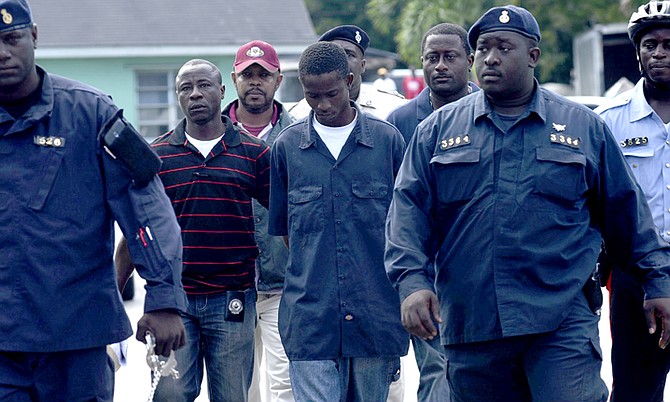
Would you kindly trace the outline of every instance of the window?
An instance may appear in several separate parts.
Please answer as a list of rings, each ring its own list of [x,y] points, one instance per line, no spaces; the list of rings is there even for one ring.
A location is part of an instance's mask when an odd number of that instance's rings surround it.
[[[175,91],[175,84],[176,70],[170,70],[166,71],[137,71],[138,121],[139,131],[147,140],[151,140],[163,134],[176,125],[184,116],[180,109]]]

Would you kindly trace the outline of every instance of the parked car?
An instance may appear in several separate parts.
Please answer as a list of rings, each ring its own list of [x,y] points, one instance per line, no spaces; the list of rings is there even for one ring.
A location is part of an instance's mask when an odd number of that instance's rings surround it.
[[[389,71],[388,75],[396,84],[399,93],[404,96],[407,95],[403,91],[403,87],[402,83],[404,78],[411,75],[411,69],[394,69]],[[419,68],[414,70],[417,77],[423,78],[423,70]]]

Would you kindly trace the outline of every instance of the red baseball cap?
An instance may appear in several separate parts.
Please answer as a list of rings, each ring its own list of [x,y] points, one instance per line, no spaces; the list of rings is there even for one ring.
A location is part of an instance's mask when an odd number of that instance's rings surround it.
[[[273,73],[279,70],[280,66],[278,56],[274,48],[269,43],[259,40],[255,40],[241,46],[237,51],[234,63],[234,69],[235,73],[239,73],[254,63],[258,64],[268,71]]]

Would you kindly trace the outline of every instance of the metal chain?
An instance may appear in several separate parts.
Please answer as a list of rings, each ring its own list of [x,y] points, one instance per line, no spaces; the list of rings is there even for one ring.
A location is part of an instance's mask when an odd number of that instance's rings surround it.
[[[156,343],[153,335],[148,330],[145,335],[147,354],[146,360],[148,365],[152,372],[152,380],[150,392],[148,399],[148,402],[152,402],[157,387],[161,377],[167,376],[171,376],[175,379],[179,379],[179,373],[176,368],[177,364],[176,358],[174,356],[174,351],[171,351],[169,358],[165,361],[161,360],[155,352],[155,347]]]

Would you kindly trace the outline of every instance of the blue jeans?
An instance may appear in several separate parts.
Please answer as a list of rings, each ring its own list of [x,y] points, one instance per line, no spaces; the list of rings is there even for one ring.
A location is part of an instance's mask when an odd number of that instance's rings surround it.
[[[193,402],[200,392],[203,375],[203,367],[206,367],[209,400],[213,402],[229,401],[234,402],[247,401],[247,394],[252,379],[254,350],[254,337],[256,313],[256,293],[254,288],[245,291],[244,318],[243,322],[226,321],[225,316],[228,309],[226,293],[207,295],[188,295],[189,306],[186,313],[181,315],[186,331],[186,345],[176,352],[177,368],[181,376],[177,381],[171,377],[162,377],[157,388],[154,398],[155,402]]]
[[[114,377],[113,364],[106,352],[106,348],[102,346],[97,348],[47,353],[15,352],[0,352],[0,401],[9,402],[51,401],[56,402],[113,402]]]
[[[332,402],[336,401],[347,402],[386,402],[391,382],[398,379],[400,366],[400,357],[354,357],[352,358],[340,358],[333,360],[289,361],[289,369],[294,395],[296,401],[317,402]]]
[[[450,345],[444,346],[447,359],[447,370],[453,402],[605,402],[609,391],[600,376],[602,361],[598,332],[598,316],[591,311],[583,292],[579,292],[567,316],[557,329],[552,332],[505,338],[491,341]]]
[[[450,401],[450,393],[446,370],[446,359],[444,355],[444,349],[441,344],[439,335],[431,340],[425,340],[419,337],[411,336],[415,357],[420,375],[417,397],[418,402],[439,401]]]

